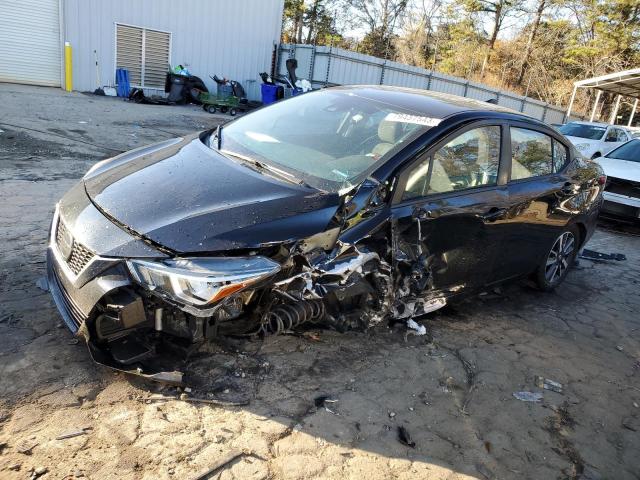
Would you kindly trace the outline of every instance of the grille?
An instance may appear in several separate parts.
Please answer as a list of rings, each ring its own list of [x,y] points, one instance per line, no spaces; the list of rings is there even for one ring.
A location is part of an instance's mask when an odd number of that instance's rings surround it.
[[[626,196],[640,198],[640,183],[613,177],[607,177],[607,184],[605,190],[609,192],[624,195]]]
[[[63,287],[61,282],[58,278],[57,272],[53,269],[51,278],[54,280],[56,289],[60,294],[58,298],[62,301],[63,305],[62,305],[66,313],[76,325],[76,329],[74,331],[87,319],[80,309],[75,303],[67,291]]]
[[[71,254],[67,262],[69,269],[76,275],[78,275],[94,256],[93,252],[74,240],[72,245]],[[68,230],[64,223],[59,219],[56,234],[56,242],[60,251],[61,242],[64,236],[68,234]]]

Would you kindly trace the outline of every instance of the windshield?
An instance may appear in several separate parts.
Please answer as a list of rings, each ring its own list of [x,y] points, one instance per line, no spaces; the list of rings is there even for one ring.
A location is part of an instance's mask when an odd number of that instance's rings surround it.
[[[589,125],[574,123],[569,123],[558,128],[558,130],[563,134],[567,136],[571,136],[593,140],[600,140],[604,134],[607,129],[604,127]]]
[[[640,163],[640,139],[636,139],[628,142],[619,147],[608,154],[607,158],[624,160],[636,162]]]
[[[222,129],[221,153],[242,159],[253,160],[269,167],[276,168],[316,188],[329,191],[338,191],[358,183],[405,145],[439,121],[370,98],[365,98],[348,91],[322,90],[301,95],[260,110],[240,118]]]

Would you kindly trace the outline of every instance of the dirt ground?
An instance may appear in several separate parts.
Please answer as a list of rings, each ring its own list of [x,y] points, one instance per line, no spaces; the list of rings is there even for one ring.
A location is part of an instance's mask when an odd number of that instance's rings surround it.
[[[159,394],[176,396],[180,392],[117,374],[91,363],[86,348],[64,328],[48,294],[35,285],[45,272],[44,255],[49,224],[55,201],[97,160],[137,146],[215,125],[225,117],[208,115],[195,107],[144,106],[52,89],[0,84],[0,479],[25,479],[44,472],[39,478],[150,479],[190,479],[220,464],[208,478],[233,479],[557,479],[640,479],[640,254],[638,232],[600,228],[588,246],[594,250],[625,253],[626,262],[595,262],[582,259],[555,294],[537,293],[525,281],[443,310],[424,321],[430,335],[405,337],[404,328],[381,326],[366,333],[340,334],[325,330],[208,347],[195,354],[184,368],[202,398],[249,399],[245,407],[224,407],[175,400],[153,401]],[[562,383],[562,393],[537,388],[536,375]],[[512,394],[519,391],[543,392],[542,402],[520,402]],[[398,441],[398,427],[405,427],[416,446],[412,448]],[[337,401],[316,405],[315,399],[323,395]],[[84,434],[64,439],[56,437],[80,431]]]

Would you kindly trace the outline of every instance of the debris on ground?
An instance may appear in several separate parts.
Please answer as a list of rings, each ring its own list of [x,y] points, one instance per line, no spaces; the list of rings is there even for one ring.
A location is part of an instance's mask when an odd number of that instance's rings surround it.
[[[563,385],[560,383],[544,377],[540,376],[535,376],[535,383],[538,388],[546,389],[558,393],[563,393]]]
[[[587,249],[583,249],[579,256],[581,258],[592,260],[604,260],[625,261],[626,259],[626,255],[619,253],[609,253],[609,254]]]
[[[618,351],[622,352],[624,349],[622,345],[617,345],[616,348]]]
[[[47,277],[40,277],[35,282],[37,287],[46,292],[50,291],[49,290],[48,282],[46,278]]]
[[[236,400],[238,401],[215,399],[211,399],[191,397],[184,393],[183,393],[178,396],[166,396],[161,394],[157,395],[152,395],[146,399],[146,402],[179,400],[194,403],[201,403],[225,407],[238,406],[245,406],[249,404],[249,400]]]
[[[84,427],[78,430],[68,432],[60,435],[56,437],[56,440],[62,440],[79,436],[88,434],[88,430],[91,430],[91,427]]]
[[[521,392],[514,392],[513,395],[518,400],[526,402],[540,402],[543,398],[543,393],[539,392],[519,391]]]
[[[425,326],[417,323],[412,319],[408,319],[406,324],[408,329],[415,331],[415,333],[413,332],[416,335],[421,336],[426,335],[427,331]]]
[[[405,427],[401,426],[398,426],[398,440],[403,444],[412,448],[415,448],[416,444],[412,439],[408,431]]]
[[[37,478],[43,475],[48,472],[48,468],[46,467],[40,466],[33,469],[32,468],[31,474],[29,478],[32,480]]]
[[[336,415],[340,414],[334,410],[330,409],[327,405],[327,403],[331,404],[339,402],[337,401],[339,400],[327,395],[322,395],[314,399],[314,403],[317,409],[324,408],[327,412]]]
[[[25,455],[31,455],[33,448],[34,448],[38,445],[38,441],[25,441],[18,446],[17,449],[18,452]]]
[[[215,464],[210,468],[202,472],[191,479],[192,480],[202,480],[212,478],[214,473],[215,473],[231,464],[241,457],[249,454],[242,451],[235,451],[230,453]]]

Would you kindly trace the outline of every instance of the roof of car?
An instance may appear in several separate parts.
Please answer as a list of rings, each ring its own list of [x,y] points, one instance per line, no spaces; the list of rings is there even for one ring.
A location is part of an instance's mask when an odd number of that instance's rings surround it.
[[[417,114],[440,119],[459,113],[468,111],[497,112],[515,114],[531,120],[536,120],[532,118],[510,109],[484,101],[467,98],[449,94],[425,90],[390,86],[368,85],[357,85],[355,86],[348,86],[330,87],[331,91],[342,91],[370,99],[386,103],[406,110],[413,111]],[[487,100],[494,98],[487,95]]]
[[[626,130],[626,127],[618,125],[611,125],[606,123],[600,122],[577,121],[576,121],[573,121],[568,123],[571,123],[585,125],[589,125],[593,126],[604,127],[614,126],[614,127]]]

